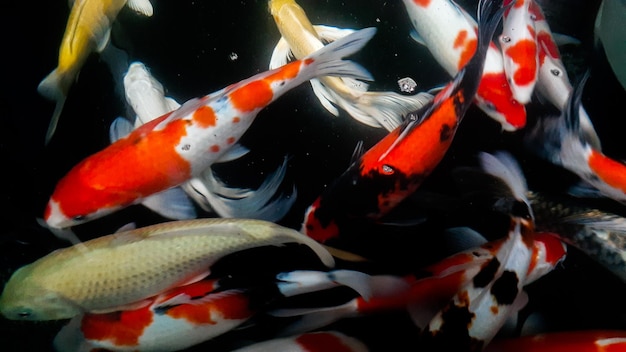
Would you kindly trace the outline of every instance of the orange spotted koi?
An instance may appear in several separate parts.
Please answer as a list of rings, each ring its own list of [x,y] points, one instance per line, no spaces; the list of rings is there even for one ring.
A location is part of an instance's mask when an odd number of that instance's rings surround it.
[[[561,59],[560,51],[556,43],[549,25],[539,4],[535,1],[530,1],[529,6],[529,11],[533,19],[535,29],[539,63],[538,74],[536,85],[536,91],[540,97],[543,97],[560,110],[564,110],[567,106],[568,97],[571,93],[573,89],[569,79],[567,71],[564,64]],[[600,151],[601,143],[590,118],[581,104],[579,112],[580,122],[582,130],[590,144]]]
[[[513,95],[516,100],[522,104],[527,104],[531,99],[537,79],[538,73],[538,55],[536,41],[536,32],[529,8],[532,0],[506,0],[504,5],[513,4],[504,14],[503,19],[503,30],[500,36],[500,45],[504,61],[504,69]]]
[[[307,209],[301,231],[321,243],[339,237],[342,228],[354,220],[363,219],[377,221],[387,214],[404,199],[415,191],[440,162],[450,146],[463,116],[472,103],[479,85],[483,70],[485,58],[495,29],[500,20],[501,12],[493,11],[498,6],[489,2],[481,9],[478,44],[473,56],[450,83],[439,92],[430,103],[420,110],[409,115],[403,123],[355,160],[343,174],[315,200],[311,206]]]
[[[59,332],[55,338],[54,345],[58,351],[69,352],[110,350],[115,351],[177,351],[199,344],[231,331],[263,311],[266,305],[276,302],[281,298],[324,290],[339,285],[336,283],[300,274],[301,282],[284,282],[280,280],[268,280],[264,283],[242,284],[231,284],[229,276],[222,278],[207,278],[191,284],[177,287],[151,298],[145,305],[136,309],[121,310],[103,314],[85,313],[72,318]],[[347,282],[354,281],[358,282],[359,276],[355,275],[357,280],[348,278]]]
[[[446,0],[403,0],[404,4],[415,31],[410,33],[416,41],[424,44],[439,63],[450,75],[455,75],[470,59],[477,47],[477,23],[465,10],[452,1]],[[503,130],[514,131],[525,126],[526,122],[526,113],[524,105],[519,103],[513,96],[510,85],[506,78],[502,54],[492,42],[487,52],[478,90],[475,99],[477,106],[501,125]]]
[[[345,76],[365,80],[372,80],[370,73],[358,64],[341,59],[359,50],[374,36],[376,29],[372,27],[361,30],[328,45],[311,55],[278,68],[258,74],[203,97],[189,100],[176,110],[146,123],[102,150],[84,159],[75,166],[58,182],[45,210],[44,219],[50,228],[66,228],[98,218],[133,204],[154,200],[162,192],[177,186],[196,176],[213,163],[228,157],[228,152],[247,130],[262,109],[291,89],[317,76]]]

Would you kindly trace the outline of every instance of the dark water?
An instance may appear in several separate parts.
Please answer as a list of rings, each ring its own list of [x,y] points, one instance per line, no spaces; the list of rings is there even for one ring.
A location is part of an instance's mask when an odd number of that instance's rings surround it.
[[[0,281],[5,282],[14,270],[66,244],[38,225],[34,219],[40,216],[57,181],[78,161],[108,145],[108,127],[115,117],[127,114],[127,108],[116,86],[121,78],[113,75],[96,54],[89,58],[70,92],[55,136],[47,147],[42,141],[54,106],[36,93],[37,84],[56,66],[58,49],[69,11],[65,1],[13,2],[1,12],[4,43],[4,77],[0,99],[0,150],[4,186],[0,196],[3,224],[0,234]],[[119,16],[111,36],[114,44],[128,53],[131,59],[143,62],[166,88],[168,95],[181,102],[210,93],[266,69],[279,34],[264,1],[197,1],[154,1],[154,16],[146,19],[125,8]],[[285,186],[293,182],[298,190],[297,202],[280,224],[299,229],[304,211],[316,196],[348,166],[354,147],[361,139],[368,148],[381,138],[386,132],[363,126],[344,114],[334,118],[320,106],[307,83],[293,90],[263,110],[241,142],[253,151],[243,159],[217,169],[228,183],[255,187],[266,172],[276,169],[285,154],[291,157]],[[355,0],[299,1],[313,23],[349,28],[378,27],[378,33],[366,47],[352,58],[370,70],[376,79],[372,90],[397,90],[397,79],[409,76],[418,82],[418,91],[445,83],[449,78],[426,51],[409,37],[410,24],[401,1]],[[623,284],[573,248],[563,266],[528,288],[531,298],[530,309],[541,312],[549,329],[626,328],[626,289]],[[599,1],[542,1],[553,31],[575,36],[583,42],[580,46],[561,48],[573,81],[589,66],[592,73],[582,100],[601,138],[605,154],[620,160],[626,158],[620,121],[626,94],[613,76],[603,56],[593,49],[592,25]],[[470,109],[448,154],[422,188],[454,193],[449,172],[455,166],[471,164],[476,151],[510,150],[519,157],[532,189],[562,189],[574,178],[566,172],[535,159],[522,150],[518,134],[502,134],[499,126],[476,108]],[[415,332],[405,315],[390,314],[337,324],[337,328],[365,339],[376,351],[405,345]],[[424,228],[406,234],[382,233],[360,246],[397,266],[428,262],[432,249],[425,245],[432,234]],[[0,320],[0,350],[46,351],[62,323],[37,323]],[[75,228],[82,239],[105,235],[134,220],[140,226],[165,220],[140,206],[133,206],[113,215]],[[491,230],[491,219],[487,216],[467,219],[477,229]],[[408,235],[421,238],[414,247],[401,245]],[[607,202],[611,210],[624,213],[624,209]],[[474,8],[473,0],[464,2],[470,8]],[[231,60],[230,53],[237,53],[238,59]]]

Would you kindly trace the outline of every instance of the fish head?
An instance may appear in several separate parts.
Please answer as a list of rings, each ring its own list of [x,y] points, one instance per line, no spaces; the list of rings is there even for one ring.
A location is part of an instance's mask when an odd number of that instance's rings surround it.
[[[66,229],[104,216],[112,213],[122,208],[122,206],[114,206],[103,208],[89,208],[88,204],[80,203],[81,204],[75,203],[71,200],[72,198],[65,202],[51,198],[46,207],[44,214],[44,220],[47,226],[51,227],[53,229]],[[74,211],[70,210],[72,209],[77,209]]]
[[[14,320],[37,321],[68,319],[81,313],[81,309],[70,301],[57,293],[46,289],[32,279],[29,266],[25,266],[16,271],[7,283],[0,297],[0,313],[8,319]]]

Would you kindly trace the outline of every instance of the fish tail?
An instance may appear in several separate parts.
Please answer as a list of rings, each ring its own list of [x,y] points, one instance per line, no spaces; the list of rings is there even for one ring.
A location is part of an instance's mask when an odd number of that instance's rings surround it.
[[[337,40],[325,46],[302,60],[306,62],[313,59],[313,63],[310,65],[309,78],[304,75],[305,80],[309,80],[316,77],[323,76],[333,76],[346,77],[368,81],[373,81],[373,77],[367,69],[354,62],[341,59],[357,52],[364,47],[369,40],[376,34],[376,27],[369,27],[355,32]]]
[[[45,143],[48,144],[55,131],[64,106],[71,82],[71,80],[64,74],[55,69],[41,81],[37,88],[39,94],[47,99],[55,102],[55,107],[47,132],[46,131]]]
[[[290,272],[282,273],[277,276],[279,282],[278,287],[282,294],[288,297],[304,293],[326,289],[339,286],[346,286],[351,288],[356,291],[359,295],[367,299],[372,295],[372,276],[361,272],[350,270],[334,270],[329,272],[300,270]]]
[[[393,92],[362,92],[357,88],[347,85],[354,92],[349,95],[353,98],[348,98],[336,92],[319,80],[310,80],[315,94],[325,108],[335,115],[339,115],[335,106],[342,108],[356,120],[369,126],[376,127],[382,127],[390,131],[396,128],[402,121],[402,117],[412,112],[420,109],[430,101],[433,97],[431,94],[424,92],[413,95],[403,95]]]

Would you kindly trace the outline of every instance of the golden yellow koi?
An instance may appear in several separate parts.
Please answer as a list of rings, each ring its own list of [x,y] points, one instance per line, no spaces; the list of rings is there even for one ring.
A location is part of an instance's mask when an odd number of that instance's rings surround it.
[[[421,93],[413,95],[403,95],[393,92],[381,92],[367,91],[368,85],[364,82],[355,79],[326,76],[311,80],[312,88],[323,106],[337,117],[339,107],[346,111],[355,119],[365,124],[376,127],[383,127],[390,131],[399,125],[405,115],[420,108],[432,99],[432,95],[425,93]],[[323,40],[331,42],[355,31],[348,29],[342,29],[326,26],[314,26],[309,20],[303,9],[293,0],[268,0],[269,9],[282,36],[273,52],[269,68],[274,68],[284,65],[292,54],[297,60],[309,55],[324,46]]]
[[[55,109],[46,136],[46,144],[54,133],[68,93],[80,70],[92,52],[101,52],[108,44],[110,35],[111,25],[122,8],[127,5],[137,12],[147,16],[152,16],[153,10],[150,0],[74,0],[59,50],[58,65],[51,73],[42,80],[38,87],[38,92],[45,97],[56,102]]]
[[[108,235],[55,251],[17,270],[8,281],[0,298],[0,312],[9,319],[34,320],[53,320],[70,318],[84,312],[101,313],[124,309],[137,308],[149,303],[149,298],[170,289],[195,282],[207,276],[213,263],[228,254],[251,248],[271,245],[278,246],[288,243],[298,243],[307,245],[316,253],[324,264],[330,267],[334,266],[334,258],[318,243],[295,230],[266,221],[247,219],[206,218],[183,221],[172,221]]]

